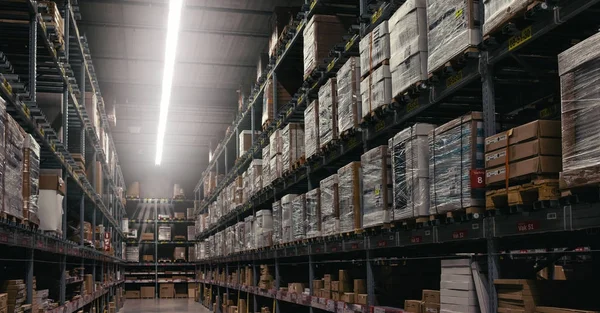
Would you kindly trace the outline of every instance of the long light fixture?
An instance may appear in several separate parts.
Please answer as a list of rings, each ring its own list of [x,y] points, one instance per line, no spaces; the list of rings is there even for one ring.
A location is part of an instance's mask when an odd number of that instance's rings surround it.
[[[174,72],[176,53],[177,48],[183,0],[169,0],[169,10],[167,32],[162,87],[162,92],[160,104],[160,111],[158,129],[156,148],[156,154],[155,165],[159,165],[161,164],[168,113],[172,89],[172,85]]]

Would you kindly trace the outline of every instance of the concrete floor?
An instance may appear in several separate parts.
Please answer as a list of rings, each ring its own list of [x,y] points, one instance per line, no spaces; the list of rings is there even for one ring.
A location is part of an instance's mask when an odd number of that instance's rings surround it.
[[[118,313],[144,313],[153,312],[176,313],[198,312],[199,313],[207,313],[211,312],[199,303],[193,301],[193,299],[140,299],[142,300],[134,299],[127,299],[123,308]]]

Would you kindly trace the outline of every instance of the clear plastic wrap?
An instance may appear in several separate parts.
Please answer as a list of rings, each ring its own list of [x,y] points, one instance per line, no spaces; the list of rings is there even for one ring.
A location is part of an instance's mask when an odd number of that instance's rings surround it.
[[[319,113],[318,115],[319,105],[318,100],[314,100],[304,111],[304,128],[305,148],[306,160],[318,153],[320,147],[318,131],[319,119]]]
[[[127,246],[126,249],[126,261],[128,262],[132,262],[139,263],[139,257],[140,255],[139,250],[139,246]]]
[[[251,162],[249,169],[251,178],[250,179],[250,196],[254,195],[254,194],[262,189],[262,169],[264,164],[262,159],[253,159]]]
[[[273,181],[274,180],[275,180],[282,177],[283,166],[282,159],[282,154],[278,154],[274,156],[271,156],[270,161],[269,168],[270,166],[270,175]]]
[[[360,41],[359,46],[361,70],[361,76],[364,76],[374,69],[384,61],[390,59],[390,35],[388,25],[388,21],[384,21],[376,27],[369,33],[364,36]]]
[[[391,50],[390,67],[392,71],[391,75],[392,79],[392,95],[395,96],[405,91],[411,86],[421,81],[428,80],[427,63],[427,21],[426,4],[425,0],[409,0],[404,3],[394,14],[389,21]]]
[[[256,242],[256,247],[259,248],[268,247],[272,246],[273,223],[272,218],[272,212],[269,210],[261,210],[256,213],[255,225],[254,227]]]
[[[293,199],[292,204],[292,238],[295,242],[295,240],[300,240],[306,238],[306,227],[305,223],[306,211],[306,198],[304,194],[302,194]]]
[[[428,136],[429,150],[430,214],[437,214],[469,207],[478,207],[485,205],[485,184],[472,187],[470,182],[479,180],[478,174],[484,172],[484,136],[482,112],[473,112],[456,119],[434,129]],[[480,179],[483,180],[483,173]]]
[[[234,249],[236,253],[244,251],[245,233],[245,223],[243,222],[238,222],[235,226],[235,242]]]
[[[477,46],[480,42],[481,38],[477,5],[474,0],[427,0],[428,40],[428,71],[431,72],[438,70],[449,61],[458,56],[469,48]]]
[[[596,34],[560,54],[558,59],[561,88],[561,114],[562,136],[562,165],[563,169],[562,177],[568,187],[574,187],[597,184],[600,180],[600,123],[600,34]]]
[[[22,192],[23,184],[23,145],[25,138],[25,132],[13,118],[9,115],[5,114],[6,118],[5,137],[5,152],[4,175],[4,206],[3,211],[11,216],[21,219],[23,219],[23,196]]]
[[[361,105],[360,83],[361,79],[360,72],[360,59],[357,57],[350,57],[346,63],[338,70],[336,78],[337,82],[337,100],[338,104],[337,109],[337,116],[338,130],[340,134],[352,128],[357,128],[360,120],[359,115],[359,111],[362,110]]]
[[[277,245],[282,243],[282,214],[281,201],[277,201],[272,204],[273,229],[273,238],[272,240],[274,245]]]
[[[254,224],[254,216],[252,215],[245,218],[244,221],[245,231],[244,229],[245,235],[245,250],[251,250],[255,248]]]
[[[362,219],[361,192],[361,187],[360,183],[361,177],[361,162],[350,162],[350,163],[342,167],[338,170],[339,188],[338,186],[339,202],[339,216],[340,232],[351,232],[362,228],[361,217]]]
[[[418,123],[400,132],[390,139],[388,146],[390,150],[392,167],[393,195],[393,220],[399,220],[416,217],[429,215],[429,154],[428,135],[436,126],[429,124]]]
[[[319,237],[321,234],[320,206],[320,188],[315,188],[305,194],[305,203],[306,212],[305,216],[306,238],[310,238]]]
[[[242,182],[243,180],[242,195],[243,201],[244,203],[248,201],[248,200],[251,196],[250,190],[251,182],[250,170],[248,169],[242,173]]]
[[[363,118],[371,113],[370,112],[381,106],[390,103],[392,99],[391,82],[391,76],[390,67],[387,65],[383,65],[361,81],[361,84],[362,114]]]
[[[304,154],[304,125],[299,123],[288,123],[281,132],[282,142],[282,167],[283,171],[290,171],[295,162]]]
[[[377,226],[391,221],[392,193],[391,164],[389,151],[387,145],[383,145],[368,151],[361,156],[363,212],[363,227]]]
[[[338,138],[337,123],[337,84],[335,78],[331,78],[319,89],[318,96],[319,105],[318,110],[318,123],[319,145],[323,146]]]
[[[293,200],[298,196],[295,194],[289,194],[282,197],[281,202],[281,209],[282,223],[281,221],[282,232],[281,243],[285,243],[289,242],[293,240],[293,229],[292,224]]]
[[[340,226],[339,219],[338,181],[338,175],[334,174],[320,181],[321,203],[321,235],[326,236],[339,233]]]
[[[264,166],[262,173],[262,179],[263,187],[266,187],[270,185],[272,181],[270,168],[270,145],[268,145],[262,149],[262,156],[263,164],[269,164],[269,166]]]
[[[503,25],[511,20],[516,15],[521,13],[522,14],[529,4],[530,5],[533,1],[531,0],[487,0],[483,1],[484,9],[484,14],[483,35],[485,36],[498,29]]]
[[[307,24],[303,31],[303,35],[304,77],[308,75],[316,68],[323,63],[325,58],[327,58],[331,49],[342,40],[345,33],[344,27],[340,21],[336,16],[324,15],[314,15]]]
[[[273,121],[273,114],[274,116],[273,107],[273,79],[267,79],[264,89],[262,114],[261,123],[263,125],[269,121]]]
[[[273,131],[269,137],[269,149],[270,147],[269,155],[271,158],[275,155],[283,153],[282,152],[283,144],[281,135],[281,130],[277,129],[277,130]]]
[[[244,155],[246,151],[247,151],[251,148],[252,144],[252,131],[250,130],[242,130],[239,134],[239,144],[238,157],[240,157]]]
[[[24,205],[23,212],[24,217],[39,226],[40,221],[38,215],[39,177],[40,179],[40,147],[36,140],[29,134],[25,137],[24,148],[23,186]]]
[[[235,243],[235,228],[231,226],[225,229],[225,240],[224,255],[228,255],[233,253],[233,251]]]

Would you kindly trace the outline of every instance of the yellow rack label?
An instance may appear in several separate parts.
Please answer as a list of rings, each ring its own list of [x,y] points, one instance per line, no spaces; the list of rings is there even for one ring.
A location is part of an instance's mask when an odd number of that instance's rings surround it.
[[[455,75],[451,76],[450,77],[446,79],[446,87],[449,87],[457,83],[463,78],[463,74],[462,71],[458,71]]]
[[[371,23],[373,24],[382,16],[383,12],[383,8],[379,8],[373,15],[371,18]]]
[[[521,33],[510,38],[509,37],[508,46],[509,51],[511,51],[515,49],[532,38],[532,27],[530,26],[521,31]]]

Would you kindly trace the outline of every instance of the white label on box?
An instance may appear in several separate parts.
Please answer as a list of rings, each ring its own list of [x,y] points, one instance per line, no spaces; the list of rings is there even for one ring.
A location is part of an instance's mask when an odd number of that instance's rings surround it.
[[[503,141],[507,139],[507,135],[505,134],[499,137],[491,138],[486,139],[485,144],[487,145],[498,142]]]
[[[486,157],[486,161],[489,161],[494,160],[499,158],[504,157],[506,156],[506,152],[504,149],[503,151],[496,153],[488,154]]]
[[[500,168],[496,170],[494,170],[486,171],[486,177],[491,177],[499,175],[505,173],[505,168]]]

